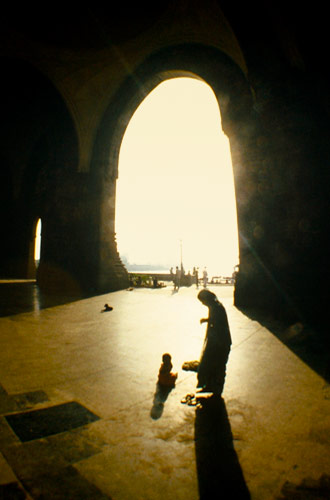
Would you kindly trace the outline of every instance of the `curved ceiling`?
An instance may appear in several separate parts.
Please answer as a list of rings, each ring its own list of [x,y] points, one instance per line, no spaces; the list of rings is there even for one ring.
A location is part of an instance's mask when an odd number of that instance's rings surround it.
[[[78,8],[62,7],[58,4],[48,4],[44,7],[31,4],[20,5],[19,9],[7,6],[2,13],[5,28],[15,31],[36,42],[49,44],[61,47],[74,48],[95,48],[129,39],[134,37],[151,26],[166,7],[166,2],[156,3],[147,5],[144,9],[140,4],[116,4],[103,3],[102,5],[82,6]]]

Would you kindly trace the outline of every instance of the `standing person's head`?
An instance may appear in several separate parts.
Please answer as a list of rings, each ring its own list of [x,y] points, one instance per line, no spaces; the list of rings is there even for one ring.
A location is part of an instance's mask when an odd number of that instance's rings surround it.
[[[199,292],[197,297],[203,304],[207,306],[211,306],[217,299],[216,295],[212,292],[206,289],[204,289]]]

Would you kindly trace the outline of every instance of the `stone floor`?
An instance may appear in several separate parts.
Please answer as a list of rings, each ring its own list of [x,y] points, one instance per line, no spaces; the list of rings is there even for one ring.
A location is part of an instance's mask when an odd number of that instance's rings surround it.
[[[207,310],[196,298],[196,288],[182,288],[175,294],[172,288],[126,290],[71,302],[61,298],[57,303],[43,300],[34,283],[0,285],[2,307],[0,321],[0,499],[33,499],[194,500],[200,498],[250,498],[258,500],[285,499],[330,499],[330,391],[327,368],[320,349],[311,354],[301,347],[310,337],[303,325],[280,325],[259,320],[233,307],[233,288],[229,286],[211,286],[227,309],[233,341],[223,398],[199,409],[180,403],[184,395],[195,390],[196,373],[181,370],[184,361],[199,359],[206,327],[199,324],[199,318],[207,314]],[[170,352],[178,376],[176,387],[167,394],[158,392],[156,382],[163,352]],[[113,307],[112,311],[102,312],[105,302]]]

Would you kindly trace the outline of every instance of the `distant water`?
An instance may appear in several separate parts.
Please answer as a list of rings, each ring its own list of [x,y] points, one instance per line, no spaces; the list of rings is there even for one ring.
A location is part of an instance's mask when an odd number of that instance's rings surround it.
[[[170,270],[169,269],[145,268],[147,269],[135,268],[137,267],[132,268],[131,266],[126,267],[129,273],[140,273],[148,275],[149,274],[170,274]],[[229,274],[224,273],[209,271],[208,269],[208,279],[211,280],[213,276],[214,277],[231,277],[233,273],[227,273]],[[203,269],[199,269],[199,278],[202,278],[203,274]],[[187,270],[185,270],[186,274],[188,274],[188,271],[192,274],[192,270]],[[173,268],[173,272],[175,273],[175,268]]]
[[[168,274],[170,273],[169,269],[156,269],[145,268],[147,269],[135,268],[137,267],[132,268],[131,266],[126,266],[127,269],[129,273],[136,273],[155,274]]]

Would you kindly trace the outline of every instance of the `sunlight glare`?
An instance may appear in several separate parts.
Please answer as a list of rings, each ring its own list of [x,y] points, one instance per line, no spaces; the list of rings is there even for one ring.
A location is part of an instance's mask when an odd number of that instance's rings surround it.
[[[184,77],[167,80],[156,87],[139,106],[128,125],[121,146],[119,160],[119,177],[117,182],[116,207],[116,231],[119,254],[131,264],[145,264],[169,267],[180,265],[181,241],[184,269],[192,271],[193,266],[207,267],[210,275],[231,275],[234,267],[238,262],[238,244],[236,206],[231,158],[228,138],[222,132],[219,108],[214,93],[206,83],[196,79]]]

